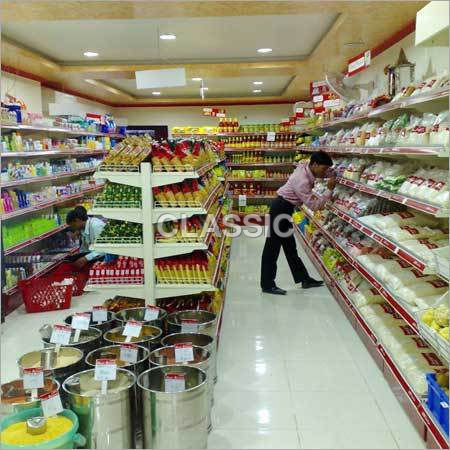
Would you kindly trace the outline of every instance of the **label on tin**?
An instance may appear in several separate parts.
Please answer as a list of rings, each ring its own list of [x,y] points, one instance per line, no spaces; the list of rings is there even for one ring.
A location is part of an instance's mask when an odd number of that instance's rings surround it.
[[[147,305],[146,308],[144,317],[144,321],[149,321],[153,320],[158,319],[159,315],[159,308],[156,307],[151,305]]]
[[[136,344],[128,343],[120,345],[120,360],[132,363],[136,363],[138,358],[138,348]]]
[[[79,330],[87,330],[89,329],[90,321],[91,317],[89,313],[75,313],[72,317],[71,327],[74,329]]]
[[[194,332],[194,333],[198,332],[198,320],[194,319],[182,319],[181,322],[181,332],[183,333]]]
[[[44,373],[42,368],[23,368],[23,385],[24,389],[36,389],[44,387]]]
[[[116,359],[97,359],[96,361],[94,379],[98,381],[108,381],[116,379],[117,368]]]
[[[94,322],[101,323],[107,321],[108,319],[107,309],[103,306],[94,306],[92,312],[92,321]]]
[[[70,341],[72,329],[69,325],[60,325],[56,324],[53,326],[53,330],[50,338],[50,342],[53,343],[63,345],[68,345]]]
[[[126,324],[123,331],[123,335],[129,337],[129,338],[134,337],[139,337],[142,327],[142,322],[132,320],[128,320]]]
[[[49,417],[54,416],[62,412],[63,408],[60,396],[58,392],[53,392],[51,393],[43,394],[39,397],[41,401],[41,405],[44,417]]]
[[[164,377],[165,383],[165,392],[180,392],[186,390],[185,375],[181,373],[166,373]]]
[[[194,361],[194,359],[193,348],[192,343],[177,343],[179,344],[175,344],[175,362],[177,363]]]

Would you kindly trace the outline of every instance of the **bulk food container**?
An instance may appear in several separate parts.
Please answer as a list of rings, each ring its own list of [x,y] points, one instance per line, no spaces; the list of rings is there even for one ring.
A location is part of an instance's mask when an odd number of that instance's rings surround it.
[[[22,379],[18,379],[7,383],[2,384],[0,388],[0,418],[30,409],[34,409],[40,407],[40,400],[37,398],[33,399],[31,389],[24,389]],[[53,393],[58,391],[60,386],[59,382],[47,376],[44,380],[44,387],[37,390],[38,398],[40,395]]]
[[[211,362],[213,373],[213,381],[216,382],[217,380],[216,356],[217,350],[217,345],[215,339],[211,336],[206,334],[196,333],[175,333],[164,337],[161,341],[161,347],[170,346],[181,343],[192,343],[192,345],[198,346],[207,349],[211,354]]]
[[[77,417],[71,410],[64,410],[56,416],[48,418],[43,418],[43,413],[41,408],[34,408],[3,418],[0,423],[0,429],[2,436],[0,443],[0,448],[13,449],[21,448],[32,449],[59,449],[78,448],[84,446],[86,442],[83,436],[77,433],[79,425]],[[10,432],[14,430],[14,434]]]
[[[71,376],[63,384],[62,388],[67,396],[70,409],[77,415],[79,422],[79,431],[86,439],[86,444],[84,448],[97,449],[124,449],[135,448],[135,418],[136,414],[133,396],[136,377],[132,372],[118,367],[116,375],[116,380],[107,382],[108,386],[106,394],[102,394],[102,382],[94,379],[95,369],[87,370]]]
[[[167,318],[168,328],[168,333],[177,333],[192,332],[206,334],[216,338],[217,318],[216,314],[202,310],[184,310],[186,311],[181,311],[170,314]]]
[[[212,427],[211,418],[211,413],[210,413],[213,402],[213,393],[214,385],[211,361],[211,353],[206,349],[197,346],[193,346],[193,355],[194,359],[191,361],[181,363],[176,361],[175,346],[169,346],[157,349],[150,354],[150,364],[154,367],[172,365],[187,365],[192,367],[196,367],[204,371],[207,375],[208,399],[209,408],[208,417],[208,431],[211,431]]]
[[[131,340],[132,343],[137,344],[143,346],[147,348],[151,351],[159,347],[162,334],[162,330],[157,327],[149,325],[143,325],[140,333],[139,337],[133,337]],[[117,327],[111,330],[110,330],[104,334],[104,338],[105,342],[113,344],[117,344],[124,343],[127,337],[123,335],[124,327]]]
[[[107,311],[107,321],[101,322],[102,323],[92,321],[92,311],[88,311],[83,313],[88,314],[89,314],[91,319],[89,325],[98,329],[103,333],[109,330],[115,326],[115,320],[113,312]],[[65,318],[64,321],[66,324],[71,325],[72,321],[72,315]]]
[[[120,353],[121,345],[112,345],[97,349],[89,353],[86,358],[86,364],[91,367],[95,367],[96,361],[98,359],[114,359],[118,367],[126,369],[134,373],[137,378],[141,373],[150,368],[149,360],[150,350],[142,346],[137,346],[137,359],[136,363],[120,360]],[[136,411],[136,430],[137,436],[141,434],[142,430],[142,425],[141,414],[142,406],[140,402],[141,396],[138,395],[136,383],[133,388],[133,395],[134,411]]]
[[[167,312],[161,308],[155,307],[158,311],[158,317],[157,319],[145,321],[144,319],[146,311],[146,307],[138,307],[136,308],[131,308],[123,309],[115,313],[114,314],[117,326],[124,326],[128,320],[134,320],[139,321],[147,325],[152,325],[162,329],[164,333],[166,330],[166,325],[165,321],[167,317]]]
[[[143,414],[143,428],[144,434],[143,448],[152,449],[202,449],[207,447],[207,425],[209,408],[207,386],[207,376],[205,372],[195,367],[177,365],[152,368],[140,375],[138,379],[139,390],[142,396]],[[177,387],[171,382],[178,377],[183,382]]]
[[[50,376],[56,380],[61,384],[71,375],[84,369],[85,365],[83,358],[83,353],[80,349],[73,347],[60,347],[58,354],[54,347],[26,353],[18,359],[19,374],[22,378],[24,368],[43,368],[45,376]]]
[[[79,339],[76,343],[74,340],[75,334],[77,330],[72,329],[71,333],[71,337],[68,346],[80,349],[86,355],[91,351],[101,346],[102,342],[102,332],[98,329],[90,326],[88,330],[81,330]],[[44,348],[50,348],[55,346],[55,344],[51,343],[50,339],[52,331],[52,327],[49,325],[45,325],[38,331],[40,331]]]

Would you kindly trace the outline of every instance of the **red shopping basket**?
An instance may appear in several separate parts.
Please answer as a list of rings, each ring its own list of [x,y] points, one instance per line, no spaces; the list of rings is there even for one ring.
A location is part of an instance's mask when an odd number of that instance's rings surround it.
[[[73,288],[74,284],[62,285],[54,285],[67,277],[62,274],[53,274],[49,276],[39,277],[28,280],[19,281],[18,286],[22,294],[23,301],[27,312],[30,313],[50,311],[70,308]]]
[[[89,269],[91,264],[86,265],[84,269],[77,269],[73,264],[69,263],[62,263],[57,267],[53,273],[73,278],[74,282],[72,296],[79,296],[83,294],[85,286],[88,280],[89,276]]]

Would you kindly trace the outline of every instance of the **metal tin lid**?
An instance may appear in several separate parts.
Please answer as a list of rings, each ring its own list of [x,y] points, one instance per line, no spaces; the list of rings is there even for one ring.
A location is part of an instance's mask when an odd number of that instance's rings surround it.
[[[34,435],[39,435],[45,433],[47,429],[47,420],[45,417],[41,416],[36,416],[38,417],[34,417],[27,419],[26,423],[27,431],[29,434]]]
[[[96,360],[104,358],[109,359],[115,359],[118,367],[122,367],[126,368],[132,366],[148,359],[150,352],[148,348],[141,346],[137,346],[138,352],[138,359],[136,363],[132,363],[125,361],[120,360],[120,355],[121,345],[110,345],[96,349],[92,351],[87,355],[85,359],[86,363],[90,366],[95,366]]]
[[[181,364],[184,365],[191,365],[200,364],[207,361],[210,357],[210,352],[202,347],[197,346],[193,346],[193,352],[194,360],[190,361],[182,362],[177,362],[176,359],[175,349],[175,345],[173,346],[163,347],[153,351],[150,355],[150,361],[154,364],[161,366]]]
[[[140,307],[136,308],[127,308],[122,310],[115,313],[114,314],[116,320],[123,322],[130,320],[134,320],[141,321],[145,323],[147,322],[151,323],[155,320],[161,320],[167,317],[167,312],[163,309],[158,307],[154,307],[159,310],[157,319],[150,320],[148,321],[144,321],[145,314],[146,310],[146,307]]]
[[[197,320],[200,324],[204,325],[209,323],[213,323],[217,318],[216,314],[208,311],[202,310],[183,310],[185,311],[180,311],[170,314],[167,319],[169,323],[180,325],[182,320],[187,319],[193,319]]]
[[[23,379],[18,379],[1,385],[1,404],[11,404],[9,405],[29,403],[33,401],[31,397],[31,390],[23,388]],[[38,389],[38,395],[46,394],[58,391],[60,386],[58,382],[51,378],[44,378],[44,387]]]

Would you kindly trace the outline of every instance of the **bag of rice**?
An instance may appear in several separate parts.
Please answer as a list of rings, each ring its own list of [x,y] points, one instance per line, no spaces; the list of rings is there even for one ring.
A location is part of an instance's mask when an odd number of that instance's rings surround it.
[[[417,298],[420,297],[434,296],[436,295],[443,294],[448,291],[448,284],[444,281],[440,279],[436,279],[438,280],[425,281],[402,287],[396,291],[396,294],[405,301],[412,305],[417,305]]]

